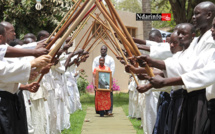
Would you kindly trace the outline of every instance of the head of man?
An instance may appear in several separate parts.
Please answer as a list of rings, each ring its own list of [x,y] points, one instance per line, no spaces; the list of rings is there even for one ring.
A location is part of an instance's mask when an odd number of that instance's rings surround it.
[[[149,40],[152,41],[158,42],[162,42],[162,36],[160,31],[158,30],[151,30],[149,34]]]
[[[16,40],[11,41],[9,45],[13,47],[17,45],[23,45],[25,43],[23,41],[19,39],[14,39]]]
[[[174,29],[174,31],[176,31],[177,32],[181,24],[177,24]]]
[[[178,34],[178,36],[180,44],[181,45],[185,48],[183,49],[187,49],[195,36],[195,29],[193,25],[189,23],[185,23],[181,24],[177,32]]]
[[[212,29],[211,27],[212,35],[213,39],[215,40],[215,19],[214,17],[212,24]]]
[[[37,39],[38,41],[48,38],[50,35],[48,31],[42,30],[39,32],[38,31]]]
[[[35,42],[35,40],[31,38],[26,38],[23,40],[24,44],[26,44],[30,43]]]
[[[14,27],[11,23],[4,21],[0,23],[3,25],[4,25],[6,31],[6,35],[7,41],[6,41],[8,44],[16,38],[15,28]]]
[[[7,43],[6,42],[6,32],[5,28],[1,23],[0,26],[0,45]]]
[[[175,54],[177,52],[182,50],[183,48],[180,44],[178,36],[178,34],[176,31],[172,33],[170,37],[170,49],[173,54]]]
[[[24,37],[24,39],[29,38],[33,39],[33,43],[34,42],[37,40],[36,36],[32,33],[27,33]]]
[[[166,42],[170,43],[170,40],[171,34],[168,34],[166,37]]]
[[[99,60],[99,64],[102,68],[103,67],[105,62],[105,58],[104,57],[100,57]]]
[[[215,15],[215,6],[212,2],[206,1],[204,2],[202,2],[197,5],[194,9],[194,14],[192,18],[193,20],[193,25],[194,25],[196,29],[200,29],[200,31],[202,30],[206,31],[210,29],[211,28],[211,24],[213,19]]]
[[[101,48],[100,52],[102,57],[105,57],[107,54],[107,48],[104,44]]]

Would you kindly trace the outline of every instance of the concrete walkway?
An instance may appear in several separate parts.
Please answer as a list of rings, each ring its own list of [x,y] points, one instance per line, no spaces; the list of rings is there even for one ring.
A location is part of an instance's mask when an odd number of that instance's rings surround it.
[[[113,117],[107,117],[109,116],[102,117],[101,118],[99,114],[95,114],[95,108],[93,107],[88,107],[87,109],[87,113],[85,119],[85,121],[82,128],[82,134],[136,134],[136,131],[129,120],[126,116],[121,107],[114,107],[113,110],[114,114]]]

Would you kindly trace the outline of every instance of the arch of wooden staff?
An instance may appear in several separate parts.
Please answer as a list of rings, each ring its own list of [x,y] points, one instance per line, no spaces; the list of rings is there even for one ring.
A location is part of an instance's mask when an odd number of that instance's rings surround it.
[[[110,13],[110,15],[104,5],[102,4],[101,0],[86,0],[83,5],[79,8],[78,10],[79,5],[80,7],[81,0],[79,0],[79,1],[75,3],[73,13],[71,9],[69,12],[72,12],[60,29],[55,36],[55,38],[50,42],[46,48],[49,49],[55,43],[57,39],[61,38],[59,41],[49,53],[49,55],[50,55],[54,58],[56,54],[59,50],[63,43],[67,38],[72,31],[79,25],[81,21],[83,21],[85,17],[89,15],[99,22],[101,27],[105,27],[102,29],[107,29],[102,31],[108,36],[108,32],[106,30],[112,31],[111,32],[113,37],[115,41],[115,43],[114,43],[120,52],[124,59],[127,65],[128,63],[122,51],[118,41],[114,35],[112,28],[113,28],[119,38],[122,42],[123,45],[130,57],[133,55],[137,56],[141,55],[141,54],[138,49],[123,23],[122,22],[118,14],[114,8],[110,0],[105,0],[108,6]],[[95,17],[90,13],[95,7],[96,5],[101,12],[106,20],[109,27],[106,26],[102,21]],[[148,75],[152,77],[154,75],[151,69],[147,64],[145,68]],[[88,49],[88,52],[90,48],[91,49],[93,45],[99,38],[100,36],[102,42],[109,48],[110,48],[104,40],[101,35],[103,34],[101,34]],[[93,36],[89,39],[89,34],[82,48],[84,50],[89,43]],[[43,76],[43,73],[38,81],[39,83],[42,78]],[[92,4],[95,3],[95,5],[91,8]],[[78,9],[77,13],[74,12]],[[134,81],[138,84],[137,80]],[[120,30],[119,26],[120,26],[122,30]],[[133,72],[132,74],[135,79]],[[93,27],[92,25],[91,29],[91,31]],[[112,49],[110,51],[114,52]],[[117,56],[116,52],[114,54]],[[96,30],[96,32],[94,34],[98,32]],[[110,36],[109,38],[110,41]]]

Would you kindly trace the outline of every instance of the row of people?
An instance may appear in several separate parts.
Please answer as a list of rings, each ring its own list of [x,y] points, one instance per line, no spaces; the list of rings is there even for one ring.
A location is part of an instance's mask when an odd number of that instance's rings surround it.
[[[85,62],[88,56],[83,54],[83,50],[79,50],[74,53],[68,53],[68,50],[73,44],[66,44],[60,49],[55,58],[47,55],[48,51],[45,47],[48,44],[42,41],[21,45],[17,45],[13,47],[7,45],[14,41],[16,35],[13,25],[8,22],[1,22],[0,27],[0,47],[2,67],[1,72],[2,77],[0,92],[0,133],[15,134],[25,134],[30,133],[35,134],[48,133],[61,133],[62,130],[70,127],[70,114],[81,108],[80,97],[77,85],[76,79],[78,75],[76,69],[80,62]],[[41,73],[45,74],[39,85],[37,82]],[[33,36],[31,34],[25,36],[29,38]],[[66,60],[70,63],[65,65]],[[42,40],[41,35],[39,40]]]
[[[144,93],[145,101],[147,100],[147,93],[153,91],[153,92],[162,91],[158,99],[156,115],[156,120],[151,116],[153,112],[145,110],[147,117],[143,115],[143,126],[146,125],[145,133],[163,134],[211,134],[215,133],[214,122],[214,103],[215,96],[214,87],[214,55],[214,48],[215,44],[214,39],[215,32],[214,28],[215,24],[215,7],[214,3],[207,1],[199,3],[194,9],[193,24],[183,23],[176,26],[170,38],[170,43],[159,43],[136,39],[133,41],[143,45],[138,45],[139,49],[150,51],[149,56],[143,55],[130,59],[133,63],[137,62],[140,66],[130,65],[126,65],[125,69],[126,71],[135,73],[140,80],[146,80],[150,83],[136,85],[139,93]],[[153,69],[155,76],[150,78],[146,73],[145,67],[146,61],[150,67],[157,68]],[[200,36],[195,38],[195,30],[200,30]],[[153,105],[150,101],[144,105]],[[153,120],[153,126],[153,130],[150,125]]]

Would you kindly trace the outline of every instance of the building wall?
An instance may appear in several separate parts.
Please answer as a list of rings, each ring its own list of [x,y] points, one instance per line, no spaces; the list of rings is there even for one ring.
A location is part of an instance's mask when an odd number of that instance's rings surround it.
[[[143,25],[142,21],[136,21],[136,15],[137,14],[128,12],[122,11],[118,11],[118,13],[125,26],[130,27],[136,28],[136,37],[140,39],[143,39]],[[128,88],[128,82],[129,76],[124,70],[124,65],[123,65],[118,61],[113,53],[108,49],[108,55],[112,56],[114,58],[115,64],[115,72],[113,76],[113,78],[117,80],[119,82],[117,82],[120,87],[121,90],[127,90]],[[94,58],[100,55],[100,47],[105,44],[101,43],[90,53],[90,56],[85,63],[81,63],[81,65],[77,68],[80,69],[84,69],[88,77],[87,78],[88,82],[91,83],[92,81],[92,65]],[[93,22],[94,19],[90,18],[87,23],[76,38],[74,42],[74,47],[78,44],[81,39],[83,40],[79,46],[80,47],[82,47],[86,39],[86,36],[82,39],[83,36],[87,30]],[[109,41],[105,39],[105,40],[113,50],[115,50],[114,49]],[[90,43],[89,42],[87,49],[95,40],[95,38],[93,38]],[[98,9],[97,11],[96,9],[95,13],[99,13]],[[100,17],[104,20],[101,13]],[[95,44],[97,44],[96,42]]]

